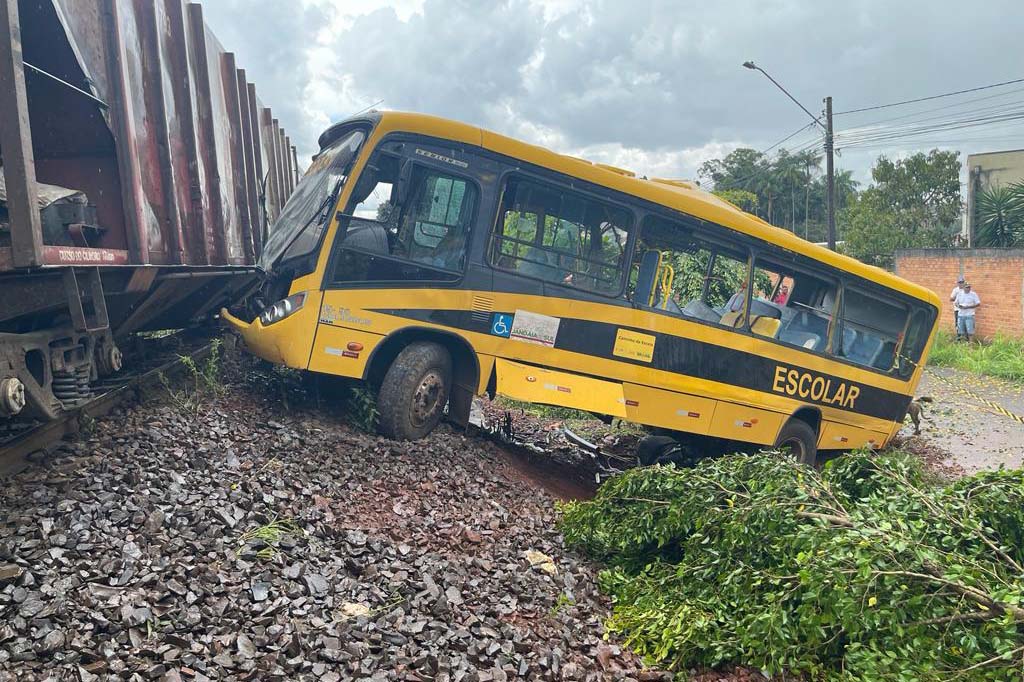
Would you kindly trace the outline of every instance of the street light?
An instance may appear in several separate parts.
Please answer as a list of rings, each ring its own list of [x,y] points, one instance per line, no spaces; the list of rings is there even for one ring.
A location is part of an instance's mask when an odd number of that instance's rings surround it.
[[[747,61],[742,64],[747,69],[759,71],[805,112],[817,125],[823,129],[825,136],[824,146],[826,154],[827,176],[828,234],[828,248],[832,250],[836,249],[835,206],[834,195],[835,191],[832,107],[832,100],[831,96],[825,98],[826,111],[825,116],[826,120],[825,124],[815,116],[767,72],[752,61]]]

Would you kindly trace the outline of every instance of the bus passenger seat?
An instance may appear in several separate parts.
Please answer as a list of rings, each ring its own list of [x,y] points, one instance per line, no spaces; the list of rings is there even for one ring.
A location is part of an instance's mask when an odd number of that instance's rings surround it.
[[[689,317],[712,323],[718,323],[722,315],[717,313],[709,306],[698,298],[688,302],[682,311],[683,315]]]
[[[645,306],[651,305],[651,301],[661,257],[660,251],[655,250],[648,250],[643,255],[640,264],[633,301],[634,303]]]
[[[775,338],[781,326],[781,320],[776,318],[764,316],[756,316],[751,325],[751,331],[754,333],[764,337]]]
[[[817,349],[822,339],[820,335],[809,332],[795,330],[791,328],[781,330],[783,331],[778,336],[779,340],[790,344],[813,350]]]
[[[736,328],[740,327],[742,323],[743,311],[731,311],[726,313],[720,318],[719,323],[724,326]]]

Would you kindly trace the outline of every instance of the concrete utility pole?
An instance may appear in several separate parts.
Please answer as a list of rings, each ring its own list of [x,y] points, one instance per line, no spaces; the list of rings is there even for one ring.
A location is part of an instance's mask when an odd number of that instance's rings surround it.
[[[836,247],[835,198],[834,151],[832,97],[828,95],[825,99],[825,115],[826,121],[824,146],[826,155],[827,179],[827,197],[828,227],[827,240],[829,249],[834,251]]]
[[[766,71],[751,61],[742,63],[745,68],[759,71],[804,111],[824,131],[825,137],[824,147],[826,155],[827,178],[828,244],[828,249],[835,250],[836,242],[834,187],[834,156],[832,110],[832,100],[831,96],[825,98],[826,110],[824,123],[805,107]]]

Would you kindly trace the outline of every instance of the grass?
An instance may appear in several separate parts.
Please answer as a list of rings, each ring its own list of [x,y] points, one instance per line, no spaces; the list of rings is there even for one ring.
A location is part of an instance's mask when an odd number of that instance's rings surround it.
[[[1024,385],[1024,339],[1017,339],[1004,336],[998,336],[987,344],[973,344],[959,343],[949,334],[939,332],[933,345],[928,361],[929,365],[955,368],[981,375],[996,377]]]
[[[589,413],[575,409],[516,400],[503,396],[498,396],[496,401],[502,408],[510,410],[521,410],[528,414],[539,417],[558,420],[592,420],[596,418]]]
[[[257,553],[257,557],[263,560],[271,560],[278,552],[277,545],[285,535],[300,536],[302,532],[301,528],[293,521],[289,519],[278,519],[274,517],[266,524],[246,531],[238,538],[238,545],[244,545],[255,542],[261,542],[264,546]]]
[[[592,439],[612,434],[625,435],[630,434],[641,437],[647,434],[646,430],[640,425],[619,419],[614,419],[611,424],[604,423],[591,413],[570,408],[533,403],[511,399],[505,396],[497,396],[495,403],[503,409],[511,411],[520,410],[529,415],[543,419],[556,420],[561,422],[582,437]]]

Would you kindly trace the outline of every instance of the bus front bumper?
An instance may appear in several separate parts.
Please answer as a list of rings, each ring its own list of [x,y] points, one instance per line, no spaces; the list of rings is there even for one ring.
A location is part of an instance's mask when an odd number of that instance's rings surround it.
[[[234,316],[223,307],[220,312],[220,317],[236,332],[241,336],[248,351],[261,358],[277,364],[287,364],[278,341],[277,336],[272,329],[265,328],[258,317],[252,321],[248,323]]]

